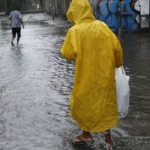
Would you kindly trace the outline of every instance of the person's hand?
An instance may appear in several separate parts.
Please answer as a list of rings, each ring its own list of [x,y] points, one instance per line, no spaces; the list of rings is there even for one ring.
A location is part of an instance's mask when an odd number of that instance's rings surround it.
[[[24,30],[24,26],[23,24],[23,28]]]

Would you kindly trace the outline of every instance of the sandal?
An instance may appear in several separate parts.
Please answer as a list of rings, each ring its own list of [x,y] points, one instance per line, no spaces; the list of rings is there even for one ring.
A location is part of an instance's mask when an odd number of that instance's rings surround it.
[[[94,143],[94,141],[93,140],[85,141],[80,138],[80,136],[75,137],[72,141],[74,143],[72,144],[81,145],[89,145]],[[76,141],[77,140],[79,141]]]

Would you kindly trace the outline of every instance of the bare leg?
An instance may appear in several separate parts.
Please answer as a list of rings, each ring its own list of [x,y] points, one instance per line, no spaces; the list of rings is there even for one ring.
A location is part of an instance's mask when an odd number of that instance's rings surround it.
[[[18,28],[17,31],[17,46],[18,46],[21,36],[21,28]]]
[[[108,130],[106,132],[105,138],[105,142],[110,145],[111,148],[113,145],[111,134],[111,132],[112,131]]]
[[[14,41],[14,37],[12,35],[12,43]]]
[[[12,38],[11,45],[14,46],[14,42],[13,44],[15,38],[14,37],[12,34]]]
[[[17,46],[19,43],[20,37],[18,37],[17,40]]]
[[[81,138],[87,140],[91,140],[92,138],[91,133],[89,132],[83,131],[83,132],[80,136]]]

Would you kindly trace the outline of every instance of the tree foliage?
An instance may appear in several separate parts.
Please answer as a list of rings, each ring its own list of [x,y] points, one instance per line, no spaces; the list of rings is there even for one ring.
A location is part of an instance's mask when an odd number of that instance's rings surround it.
[[[32,0],[6,0],[7,6],[7,11],[9,12],[15,9],[15,7],[18,7],[22,10],[27,10],[31,8],[32,4]]]

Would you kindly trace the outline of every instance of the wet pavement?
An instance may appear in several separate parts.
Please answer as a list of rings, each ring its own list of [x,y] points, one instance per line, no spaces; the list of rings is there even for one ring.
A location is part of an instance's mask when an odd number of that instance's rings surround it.
[[[66,32],[70,24],[66,21],[62,21],[58,19],[55,22],[51,21],[51,16],[45,16],[42,14],[36,14],[32,15],[24,15],[25,29],[22,30],[22,38],[18,47],[13,47],[10,45],[11,37],[10,22],[5,18],[0,17],[0,150],[105,150],[100,142],[104,137],[104,133],[93,134],[95,142],[94,147],[79,147],[72,145],[71,138],[80,133],[80,131],[75,122],[70,119],[69,114],[69,96],[73,84],[74,64],[67,61],[60,56],[60,48],[65,37]],[[150,41],[149,43],[150,34],[136,34],[124,35],[122,42],[124,50],[124,64],[127,74],[131,76],[130,84],[131,86],[131,99],[129,115],[125,119],[121,120],[117,128],[113,129],[114,150],[150,150],[150,85],[150,67],[149,69],[150,61]]]

